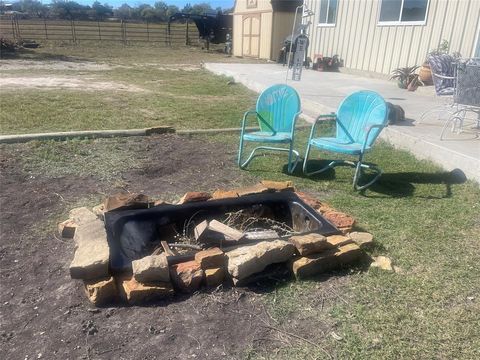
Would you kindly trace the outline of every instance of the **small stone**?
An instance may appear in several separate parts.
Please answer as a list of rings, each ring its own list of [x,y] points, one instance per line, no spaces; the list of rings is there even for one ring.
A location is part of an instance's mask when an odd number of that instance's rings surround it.
[[[333,270],[339,267],[350,263],[358,259],[362,255],[362,251],[359,246],[353,243],[352,243],[327,250],[319,254],[314,254],[307,256],[293,259],[290,264],[292,271],[297,279],[304,278]]]
[[[170,274],[172,281],[176,287],[180,290],[184,292],[193,292],[199,288],[203,279],[204,273],[199,263],[194,260],[177,264],[170,267]]]
[[[327,247],[334,248],[345,245],[351,243],[353,243],[353,241],[350,237],[342,235],[331,235],[326,238],[327,245],[328,243]]]
[[[101,306],[115,301],[117,297],[117,290],[115,282],[113,277],[99,281],[98,280],[86,281],[84,283],[85,287],[85,291],[90,302],[97,306]]]
[[[97,205],[92,208],[92,212],[99,218],[103,220],[104,220],[105,207],[103,203]]]
[[[300,255],[305,256],[311,254],[320,252],[325,249],[329,247],[325,236],[317,233],[309,233],[311,234],[299,235],[290,237],[289,241],[294,244],[298,251]]]
[[[157,300],[167,297],[171,296],[173,292],[172,284],[164,282],[160,282],[153,284],[148,285],[140,283],[133,278],[130,279],[123,279],[122,284],[123,294],[129,304],[139,304],[145,302]]]
[[[292,181],[282,181],[284,182],[278,181],[263,180],[259,183],[270,190],[279,191],[294,191],[294,186]]]
[[[140,209],[149,207],[149,198],[145,194],[127,193],[118,193],[111,195],[104,200],[104,211],[106,212],[119,209],[126,209],[124,208],[133,209]]]
[[[74,257],[70,265],[70,274],[73,279],[78,279],[89,280],[109,277],[108,267],[109,263],[109,249],[105,227],[104,223],[99,218],[86,224],[80,225],[76,230],[74,238],[76,245]]]
[[[268,188],[261,184],[257,184],[252,186],[235,189],[239,196],[244,196],[248,195],[257,194],[268,192],[270,191]]]
[[[347,235],[353,240],[353,241],[363,249],[368,247],[372,245],[373,243],[373,235],[367,232],[352,232]]]
[[[195,261],[200,264],[200,265],[203,270],[208,269],[217,268],[221,268],[225,267],[226,263],[226,257],[223,251],[219,247],[212,248],[195,253]]]
[[[74,237],[75,231],[78,226],[72,219],[68,219],[58,224],[57,229],[62,238],[66,238],[70,239]]]
[[[244,279],[251,275],[259,272],[263,270],[269,265],[275,263],[287,262],[295,253],[295,246],[287,241],[281,240],[275,240],[271,241],[263,241],[252,245],[242,246],[225,253],[228,258],[228,271],[230,275],[238,280]]]
[[[223,283],[223,281],[225,277],[225,272],[224,268],[216,268],[212,269],[206,269],[205,271],[205,275],[206,285],[209,287],[216,287]]]
[[[234,190],[219,190],[221,189],[217,190],[212,194],[212,196],[211,200],[225,199],[228,198],[235,198],[239,197],[239,194]]]
[[[167,259],[164,253],[159,255],[152,255],[136,260],[132,261],[132,265],[133,275],[136,280],[143,283],[158,282],[170,282],[170,277],[169,268]]]
[[[394,271],[393,267],[392,266],[392,260],[389,258],[385,256],[379,256],[371,258],[374,260],[370,265],[370,267],[375,267],[379,268],[383,270],[390,271]]]
[[[187,192],[178,202],[178,204],[183,204],[191,202],[207,201],[208,200],[212,197],[210,193],[204,192]]]
[[[89,222],[97,220],[97,215],[96,215],[86,207],[82,207],[78,208],[75,208],[69,211],[69,217],[73,222],[79,226],[81,225],[88,224]]]

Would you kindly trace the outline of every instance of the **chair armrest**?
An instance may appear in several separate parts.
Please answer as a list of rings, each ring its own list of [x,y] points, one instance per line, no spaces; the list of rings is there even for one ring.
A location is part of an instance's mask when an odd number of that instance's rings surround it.
[[[334,119],[336,119],[336,115],[335,113],[331,113],[329,114],[322,114],[317,117],[312,125],[312,126],[309,139],[313,139],[312,138],[315,133],[316,127],[318,123],[318,122],[323,121]]]
[[[245,128],[248,116],[251,115],[256,115],[257,120],[265,125],[272,133],[272,135],[275,135],[276,133],[275,129],[274,129],[260,116],[256,110],[250,110],[246,112],[245,112],[243,117],[241,131],[242,137],[245,131]]]
[[[301,110],[296,113],[295,114],[293,118],[291,129],[291,134],[293,139],[293,135],[295,130],[296,123],[299,117],[302,112]]]
[[[446,76],[437,74],[432,72],[432,75],[439,78],[444,79],[454,80],[456,78],[453,76]]]
[[[377,128],[381,130],[382,129],[388,125],[385,124],[374,124],[376,125],[371,125],[368,129],[363,143],[361,152],[363,153],[365,150],[370,133],[373,129]]]

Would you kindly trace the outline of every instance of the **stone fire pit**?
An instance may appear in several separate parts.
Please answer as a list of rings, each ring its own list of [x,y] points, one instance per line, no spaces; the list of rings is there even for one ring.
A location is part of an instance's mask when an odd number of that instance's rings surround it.
[[[142,194],[116,194],[105,199],[104,203],[93,208],[79,208],[71,210],[69,219],[59,224],[59,231],[63,237],[74,239],[76,246],[75,254],[70,266],[71,278],[83,280],[88,299],[97,306],[118,302],[137,304],[172,296],[176,293],[191,293],[204,287],[216,287],[222,284],[244,286],[281,268],[299,279],[327,272],[354,262],[363,255],[362,248],[373,241],[369,233],[352,233],[354,219],[303,193],[294,191],[292,182],[263,181],[252,187],[230,190],[217,190],[213,194],[193,192],[185,194],[175,205],[153,200]]]

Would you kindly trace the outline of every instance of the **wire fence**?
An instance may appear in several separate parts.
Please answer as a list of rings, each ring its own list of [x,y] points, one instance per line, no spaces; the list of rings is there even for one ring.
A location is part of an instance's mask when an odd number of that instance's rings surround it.
[[[167,23],[129,22],[121,20],[115,21],[88,21],[37,19],[18,19],[14,17],[0,18],[0,37],[11,39],[15,41],[27,40],[42,41],[46,40],[61,41],[69,41],[76,43],[83,41],[119,41],[125,44],[143,42],[161,43],[167,46],[178,45],[194,45],[199,38],[199,34],[195,24],[187,22],[183,24],[173,22],[169,28]]]

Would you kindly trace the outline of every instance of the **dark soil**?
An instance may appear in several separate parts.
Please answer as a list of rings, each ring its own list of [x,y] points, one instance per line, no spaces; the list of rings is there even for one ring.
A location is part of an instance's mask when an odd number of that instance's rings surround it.
[[[83,292],[82,283],[70,279],[68,269],[74,250],[73,242],[55,237],[55,221],[59,214],[65,214],[78,199],[113,192],[109,185],[91,177],[68,176],[57,178],[27,174],[22,170],[21,153],[13,144],[0,154],[0,186],[1,190],[0,233],[0,313],[1,318],[0,351],[4,359],[214,359],[235,359],[244,357],[248,349],[266,349],[279,347],[278,332],[268,327],[272,321],[263,304],[260,289],[218,289],[212,292],[204,291],[188,296],[178,296],[171,300],[140,307],[113,306],[109,308],[96,309],[91,306]],[[231,187],[253,182],[248,173],[237,170],[234,161],[235,151],[220,144],[207,144],[200,140],[193,140],[169,135],[128,140],[136,144],[135,150],[144,165],[139,169],[125,171],[122,175],[128,190],[157,194],[165,192],[181,194],[188,190],[207,190]],[[299,327],[301,333],[323,333],[319,325],[305,318]],[[288,335],[279,342],[288,345]]]

